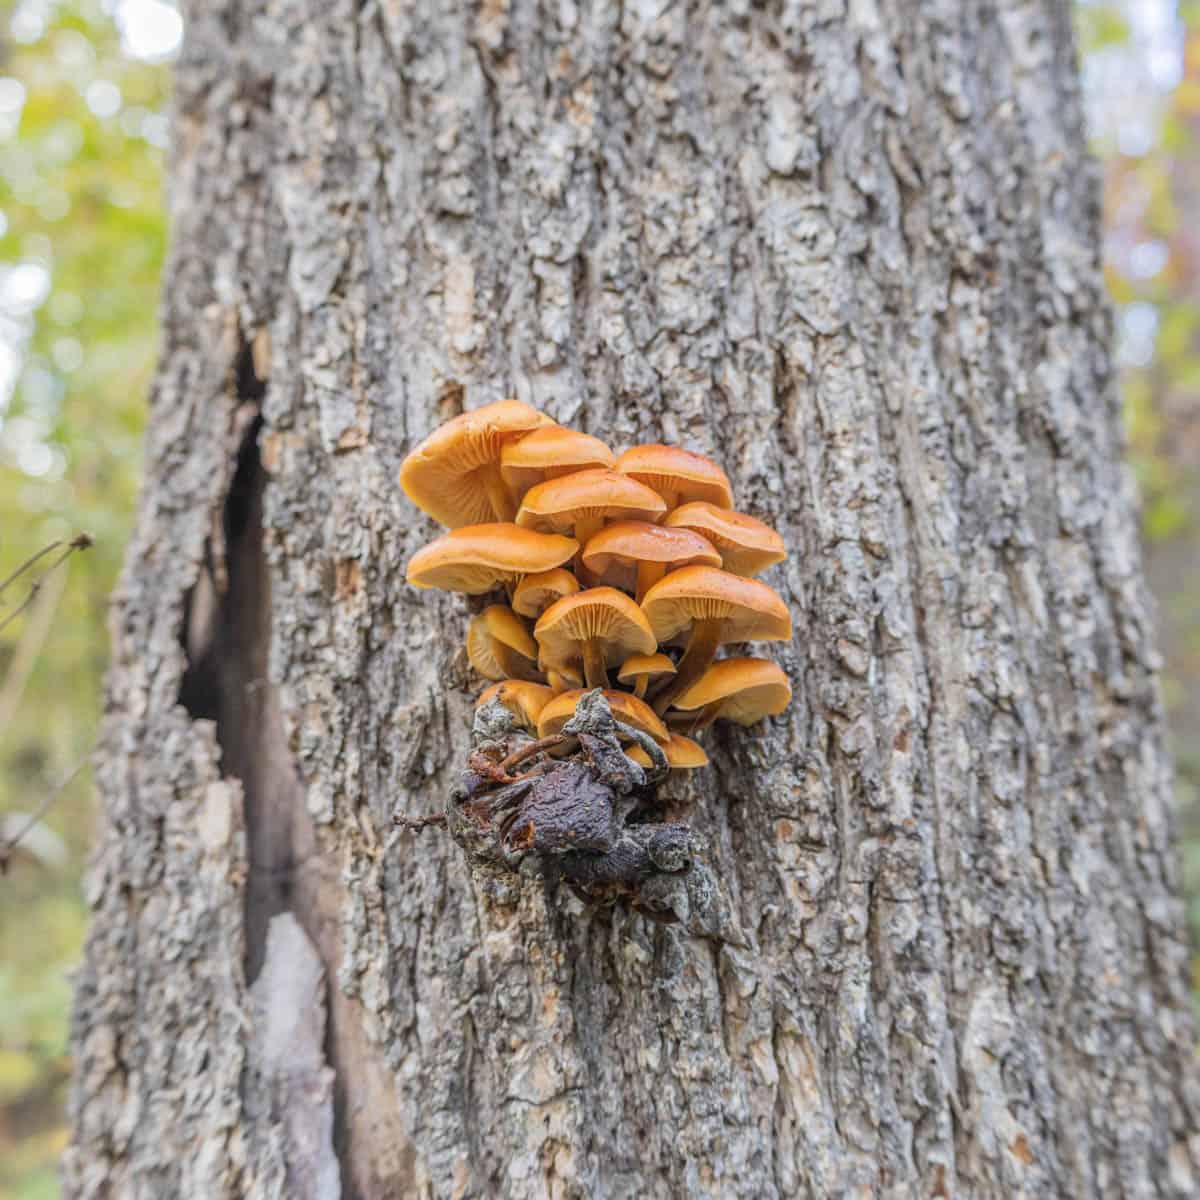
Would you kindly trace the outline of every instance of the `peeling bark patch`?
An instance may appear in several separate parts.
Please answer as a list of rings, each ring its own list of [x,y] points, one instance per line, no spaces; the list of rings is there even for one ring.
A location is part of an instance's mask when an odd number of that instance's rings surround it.
[[[362,569],[360,563],[353,559],[338,560],[336,565],[335,594],[336,599],[340,601],[348,600],[358,593],[362,584]]]
[[[288,1195],[299,1200],[339,1200],[342,1193],[340,1170],[333,1143],[333,1071],[326,1065],[324,1054],[326,1015],[325,998],[326,980],[320,956],[293,915],[287,912],[271,918],[262,969],[251,991],[253,1021],[250,1039],[251,1069],[259,1073],[254,1085],[268,1095],[273,1117],[286,1129]]]

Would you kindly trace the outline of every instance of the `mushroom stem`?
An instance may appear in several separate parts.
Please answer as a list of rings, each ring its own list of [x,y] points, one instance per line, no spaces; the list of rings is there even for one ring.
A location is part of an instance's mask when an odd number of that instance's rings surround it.
[[[636,680],[633,694],[637,698],[644,699],[649,679],[649,675],[639,675]]]
[[[486,464],[481,473],[483,483],[490,503],[495,513],[495,520],[499,522],[512,522],[515,514],[515,506],[501,475],[499,461]]]
[[[665,575],[665,563],[656,562],[638,561],[637,566],[636,595],[636,601],[640,606],[648,589]]]
[[[516,651],[498,640],[493,641],[493,653],[498,663],[504,671],[507,678],[532,682],[541,682],[542,678],[532,662]]]
[[[709,727],[719,715],[724,702],[723,700],[716,700],[699,710],[689,728],[689,732],[693,733],[701,731]]]
[[[609,685],[603,652],[597,640],[589,638],[583,642],[583,662],[587,687],[607,689]]]
[[[676,674],[670,679],[666,686],[655,698],[652,706],[657,714],[661,716],[675,698],[681,695],[701,677],[713,658],[720,643],[722,624],[721,619],[704,619],[695,621],[687,648],[678,665]]]

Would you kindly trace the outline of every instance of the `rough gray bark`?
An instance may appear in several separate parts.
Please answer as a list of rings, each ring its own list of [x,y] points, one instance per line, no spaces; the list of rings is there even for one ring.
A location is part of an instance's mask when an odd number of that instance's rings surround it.
[[[525,0],[213,0],[191,4],[178,86],[162,363],[154,390],[142,511],[114,611],[114,664],[99,775],[105,810],[87,895],[95,911],[76,1002],[73,1131],[64,1177],[73,1196],[328,1196],[331,1165],[346,1196],[1189,1196],[1197,1192],[1197,1092],[1153,640],[1121,443],[1099,259],[1095,168],[1086,160],[1067,3],[856,0],[532,5]],[[467,745],[471,702],[462,599],[406,589],[402,564],[435,530],[404,503],[395,476],[405,450],[460,407],[514,394],[619,446],[662,438],[718,455],[743,506],[779,527],[793,556],[767,577],[791,603],[799,632],[783,655],[797,698],[764,737],[717,731],[712,769],[671,787],[709,840],[730,909],[713,937],[657,925],[622,910],[590,912],[534,883],[472,883],[447,838],[391,834],[391,815],[436,809]],[[272,917],[291,912],[321,959],[310,962],[293,925],[268,939]],[[296,1028],[297,1059],[280,1061],[280,1022]]]

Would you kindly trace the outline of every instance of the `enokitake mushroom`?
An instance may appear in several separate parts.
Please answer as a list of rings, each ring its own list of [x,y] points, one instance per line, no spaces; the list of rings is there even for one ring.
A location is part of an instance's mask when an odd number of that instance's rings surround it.
[[[717,463],[703,455],[674,446],[659,444],[643,444],[627,450],[618,457],[615,469],[647,485],[659,494],[670,508],[695,500],[708,501],[725,509],[733,506],[732,490],[727,475]]]
[[[482,691],[474,707],[479,708],[493,699],[497,699],[512,712],[521,725],[532,732],[536,732],[538,716],[554,694],[549,687],[530,681],[507,679],[490,685]]]
[[[557,425],[548,425],[506,445],[501,452],[501,475],[511,496],[519,502],[530,488],[542,482],[587,469],[614,467],[615,456],[605,443],[593,436]]]
[[[691,635],[675,676],[654,696],[654,708],[660,714],[699,679],[721,645],[728,642],[790,640],[792,631],[790,613],[781,598],[766,584],[707,566],[689,566],[667,575],[650,589],[641,606],[659,644],[688,629]]]
[[[644,698],[649,684],[675,674],[677,670],[674,663],[667,655],[660,653],[651,654],[635,654],[626,659],[619,670],[617,678],[620,683],[633,687],[633,694],[639,698]]]
[[[494,680],[512,679],[530,681],[538,680],[536,665],[538,654],[537,645],[524,624],[506,605],[490,605],[471,619],[468,629],[466,646],[469,660],[474,668],[486,678]]]
[[[522,501],[516,520],[522,527],[541,531],[572,532],[582,546],[600,530],[606,520],[629,519],[656,521],[666,512],[667,506],[656,492],[626,475],[608,469],[590,469],[546,481],[531,488]]]
[[[536,619],[553,603],[562,597],[575,594],[581,589],[575,576],[566,568],[558,567],[550,570],[526,576],[517,584],[512,597],[512,608],[523,616]]]
[[[608,703],[614,718],[664,743],[669,740],[670,734],[660,717],[643,701],[626,692],[604,689],[603,694]],[[545,738],[560,732],[575,710],[580,700],[590,689],[584,688],[566,692],[552,698],[541,711],[538,721],[538,738]]]
[[[545,611],[535,626],[534,635],[546,665],[555,669],[581,662],[587,687],[608,687],[607,665],[623,662],[631,653],[653,653],[658,647],[644,612],[627,596],[611,587],[598,587],[585,590],[557,601]]]
[[[774,529],[752,516],[703,501],[694,501],[673,509],[663,520],[663,528],[687,529],[707,539],[721,556],[723,569],[737,575],[755,576],[768,567],[784,560],[787,555],[783,539]]]
[[[672,770],[700,768],[709,763],[708,755],[701,745],[685,735],[672,732],[667,741],[661,745],[669,766]],[[626,755],[644,768],[652,767],[650,757],[642,747],[635,745],[625,750]]]
[[[670,529],[643,521],[618,521],[600,530],[582,548],[579,556],[585,568],[597,582],[635,591],[637,602],[641,603],[647,590],[669,571],[688,565],[721,566],[721,555],[704,537],[687,529]]]
[[[565,536],[535,532],[512,523],[490,523],[462,527],[440,537],[414,554],[407,567],[407,581],[417,588],[436,588],[474,595],[484,594],[500,584],[510,584],[528,574],[544,572],[569,561],[577,551],[578,542]]]
[[[450,528],[513,519],[515,505],[504,484],[500,467],[502,447],[538,428],[553,424],[550,417],[516,399],[506,399],[468,411],[440,426],[408,455],[400,468],[400,486],[416,506]]]
[[[674,700],[674,708],[682,710],[696,710],[688,727],[692,732],[704,729],[716,719],[730,720],[742,725],[750,725],[764,717],[781,713],[790,702],[792,695],[790,684],[784,671],[772,661],[749,657],[733,657],[713,663],[699,680]]]

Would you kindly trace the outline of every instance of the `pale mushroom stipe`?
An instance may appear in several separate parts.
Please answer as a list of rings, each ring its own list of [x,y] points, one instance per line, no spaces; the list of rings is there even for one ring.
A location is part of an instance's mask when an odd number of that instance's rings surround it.
[[[589,903],[624,903],[660,921],[694,921],[716,892],[700,841],[685,824],[662,822],[656,790],[669,773],[703,770],[711,760],[695,737],[722,721],[749,728],[784,711],[792,696],[786,674],[769,659],[716,656],[729,643],[790,640],[793,625],[786,603],[756,575],[787,557],[782,537],[755,517],[735,510],[733,487],[719,463],[686,448],[648,443],[616,453],[597,437],[563,427],[521,401],[503,400],[464,413],[434,431],[403,461],[399,482],[411,502],[451,530],[411,556],[408,583],[491,599],[469,621],[465,650],[474,672],[491,683],[477,697],[472,752],[440,815],[395,817],[398,825],[414,830],[444,824],[476,865],[486,863],[566,884]]]

